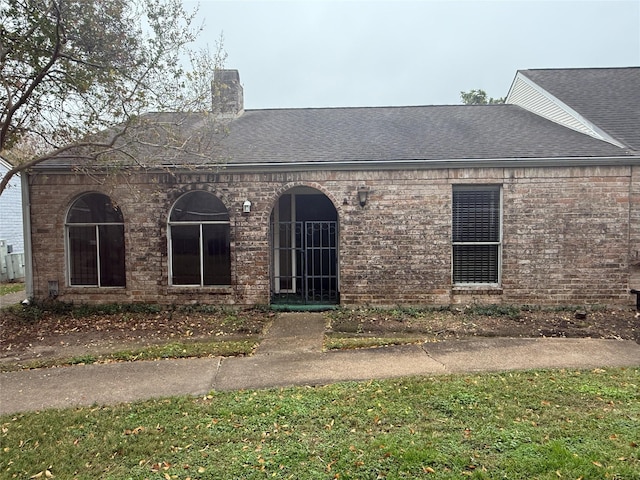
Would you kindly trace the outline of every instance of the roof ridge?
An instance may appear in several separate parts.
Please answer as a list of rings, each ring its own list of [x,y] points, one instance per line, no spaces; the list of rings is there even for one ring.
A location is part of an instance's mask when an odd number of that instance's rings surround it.
[[[578,67],[556,68],[537,68],[523,69],[519,69],[518,72],[528,72],[526,71],[535,72],[539,72],[546,71],[544,72],[559,71],[575,71],[582,70],[580,71],[591,70],[612,70],[635,69],[640,69],[640,65],[630,65],[628,66],[602,67]]]
[[[250,112],[281,111],[321,110],[365,110],[388,109],[413,109],[436,108],[460,108],[483,107],[489,107],[493,108],[508,105],[499,103],[497,104],[476,104],[472,105],[458,104],[446,104],[408,105],[369,106],[354,106],[332,107],[281,107],[245,109],[245,113]]]

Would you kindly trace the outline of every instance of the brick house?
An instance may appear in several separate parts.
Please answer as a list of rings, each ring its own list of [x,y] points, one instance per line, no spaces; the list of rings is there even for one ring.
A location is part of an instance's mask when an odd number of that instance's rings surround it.
[[[220,79],[226,86],[222,100],[228,131],[206,160],[176,154],[149,168],[119,167],[123,181],[109,183],[103,170],[77,171],[67,159],[53,159],[29,171],[31,254],[29,289],[35,298],[54,296],[65,301],[97,303],[123,302],[200,303],[235,305],[273,304],[412,305],[469,303],[542,304],[631,304],[630,287],[640,287],[640,67],[627,68],[526,70],[517,72],[505,104],[498,105],[244,110],[238,71],[223,71]],[[186,128],[201,129],[198,116],[189,118]]]

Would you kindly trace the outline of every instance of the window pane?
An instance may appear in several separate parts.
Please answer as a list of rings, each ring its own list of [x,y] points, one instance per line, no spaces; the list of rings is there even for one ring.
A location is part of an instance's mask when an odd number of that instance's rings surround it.
[[[229,216],[225,206],[218,198],[207,192],[199,191],[186,194],[177,201],[172,210],[170,217],[170,222],[201,222],[224,221],[229,221]]]
[[[291,215],[292,211],[291,204],[292,198],[291,194],[283,194],[278,204],[279,206],[279,221],[284,222],[282,221],[287,221],[287,222],[291,221]]]
[[[105,195],[97,193],[91,193],[84,195],[75,201],[68,214],[67,223],[123,223],[123,218],[120,209],[112,203],[109,197]]]
[[[125,286],[124,226],[120,225],[103,225],[98,227],[99,231],[100,259],[100,286]]]
[[[489,189],[470,190],[466,189],[454,189],[453,194],[453,242],[500,242],[500,192],[499,187]]]
[[[67,215],[70,280],[70,285],[97,286],[125,286],[125,260],[123,216],[119,208],[113,204],[108,196],[98,193],[89,193],[81,196],[73,203]],[[89,224],[81,226],[75,225],[80,223]],[[105,224],[120,224],[118,225],[103,225]]]
[[[171,211],[170,218],[172,237],[172,285],[230,285],[231,281],[230,252],[230,234],[229,215],[222,201],[208,192],[196,191],[182,196],[176,203]],[[175,225],[180,222],[188,222],[192,225]]]
[[[498,283],[498,257],[499,245],[455,245],[453,248],[454,283]]]
[[[171,248],[172,270],[173,275],[172,282],[175,285],[201,285],[200,270],[200,244],[199,239],[200,225],[186,225],[184,226],[171,226]]]
[[[230,285],[231,281],[231,271],[230,252],[229,248],[230,242],[230,228],[227,223],[222,225],[203,225],[203,243],[204,285]]]
[[[68,231],[69,233],[70,279],[71,285],[89,285],[98,286],[97,256],[97,249],[96,228],[92,226],[86,227],[69,227]]]

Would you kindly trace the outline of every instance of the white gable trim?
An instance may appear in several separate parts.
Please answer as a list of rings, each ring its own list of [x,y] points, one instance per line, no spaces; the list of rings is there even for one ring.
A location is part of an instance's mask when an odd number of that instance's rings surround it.
[[[627,147],[588,120],[569,106],[525,76],[522,72],[518,72],[507,96],[505,103],[517,105],[535,114],[543,117],[553,122],[600,140],[607,142],[622,148]]]
[[[11,170],[13,167],[11,164],[2,157],[0,155],[0,167],[4,167],[7,171]]]

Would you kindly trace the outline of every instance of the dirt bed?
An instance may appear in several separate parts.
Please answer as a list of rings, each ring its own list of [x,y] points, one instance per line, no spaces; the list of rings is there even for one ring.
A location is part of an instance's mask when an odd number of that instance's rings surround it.
[[[451,339],[475,336],[494,337],[581,337],[633,340],[640,343],[640,321],[634,309],[624,308],[599,308],[595,311],[543,308],[527,310],[513,307],[484,309],[459,307],[448,309],[427,311],[413,310],[345,310],[335,314],[331,322],[331,331],[366,336],[389,336],[393,334],[422,334],[433,339]]]
[[[204,341],[245,338],[259,335],[277,313],[268,310],[218,311],[191,312],[163,311],[152,313],[129,313],[78,315],[71,313],[40,312],[37,319],[26,317],[19,307],[0,310],[0,361],[5,363],[28,359],[66,358],[89,354],[98,355],[115,351],[173,342]],[[574,310],[543,309],[530,311],[518,309],[489,310],[484,313],[468,308],[437,310],[414,310],[342,309],[327,313],[328,332],[362,337],[424,336],[425,340],[443,340],[477,336],[506,337],[584,337],[632,340],[640,343],[640,320],[636,316],[635,309],[615,308],[582,312],[586,316],[576,315]]]
[[[270,321],[275,313],[256,310],[239,311],[191,312],[163,311],[155,313],[129,313],[80,315],[45,312],[38,314],[38,318],[26,318],[23,312],[16,311],[16,307],[0,310],[0,362],[12,362],[29,359],[67,358],[89,354],[100,355],[118,351],[174,342],[190,342],[220,340],[236,340],[255,336],[261,333],[266,323]]]

